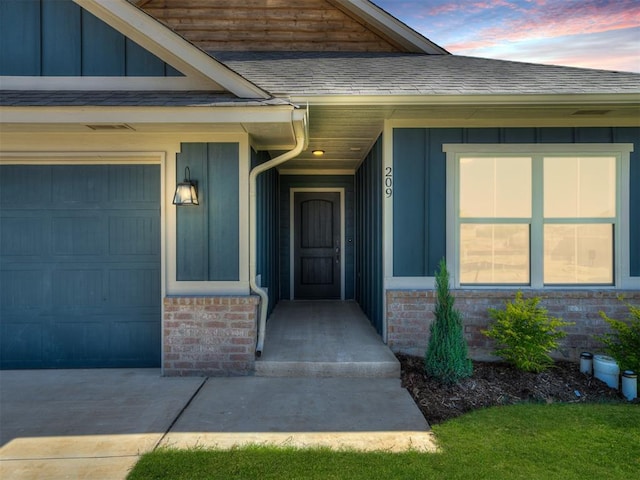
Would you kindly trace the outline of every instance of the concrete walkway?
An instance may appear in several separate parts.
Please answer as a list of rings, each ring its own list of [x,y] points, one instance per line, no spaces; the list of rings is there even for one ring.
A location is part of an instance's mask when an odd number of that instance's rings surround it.
[[[265,346],[262,356],[256,363],[254,373],[258,376],[281,377],[287,376],[400,378],[400,364],[390,349],[386,346],[356,302],[352,301],[280,301],[276,306],[267,324]]]
[[[435,448],[427,423],[397,378],[280,378],[258,377],[223,378],[162,378],[158,369],[129,369],[125,370],[52,370],[0,372],[0,479],[124,479],[141,454],[163,445],[176,447],[211,446],[222,448],[249,443],[274,443],[278,445],[349,447],[364,449],[404,450],[409,447],[432,452]]]

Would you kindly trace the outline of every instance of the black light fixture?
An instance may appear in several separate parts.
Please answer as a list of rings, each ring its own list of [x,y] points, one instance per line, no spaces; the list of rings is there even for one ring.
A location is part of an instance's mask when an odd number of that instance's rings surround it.
[[[190,179],[190,170],[188,166],[185,169],[185,177],[183,181],[179,183],[178,182],[172,204],[180,206],[181,205],[185,206],[190,205],[199,205],[197,194],[197,183]]]

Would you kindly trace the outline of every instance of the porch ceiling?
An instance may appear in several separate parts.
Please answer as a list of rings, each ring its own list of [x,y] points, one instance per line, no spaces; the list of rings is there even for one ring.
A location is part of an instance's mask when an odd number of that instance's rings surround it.
[[[524,103],[472,105],[438,104],[425,105],[410,103],[410,99],[403,99],[403,103],[378,105],[338,104],[331,102],[320,104],[309,103],[309,147],[302,154],[280,166],[279,171],[283,174],[323,173],[350,174],[355,172],[383,130],[385,121],[390,120],[406,126],[439,127],[537,127],[638,126],[640,115],[640,102],[623,104],[598,102],[574,102],[552,105],[541,103],[528,104]],[[322,157],[314,156],[312,152],[317,149],[325,151]],[[309,100],[296,99],[296,103],[303,105]],[[273,155],[280,154],[281,150],[271,149]]]

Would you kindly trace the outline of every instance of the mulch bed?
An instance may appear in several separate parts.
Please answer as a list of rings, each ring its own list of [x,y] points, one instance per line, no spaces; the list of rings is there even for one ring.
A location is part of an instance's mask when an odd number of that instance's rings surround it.
[[[548,371],[536,374],[519,371],[510,365],[502,362],[473,362],[474,368],[472,377],[465,379],[453,385],[444,385],[424,373],[424,358],[399,354],[397,356],[401,364],[402,385],[408,390],[430,425],[437,424],[476,409],[492,406],[505,405],[528,401],[552,403],[557,402],[601,402],[605,400],[625,400],[619,391],[610,388],[603,382],[593,377],[580,372],[578,364],[570,362],[558,362]],[[637,398],[633,403],[640,403]]]

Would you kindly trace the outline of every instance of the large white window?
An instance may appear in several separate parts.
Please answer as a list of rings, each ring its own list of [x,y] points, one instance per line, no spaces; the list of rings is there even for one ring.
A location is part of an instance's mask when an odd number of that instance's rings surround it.
[[[448,188],[447,211],[448,261],[456,286],[530,286],[537,288],[548,286],[617,286],[628,267],[628,227],[620,222],[628,208],[628,188],[621,179],[627,177],[630,145],[468,145],[446,145]]]

